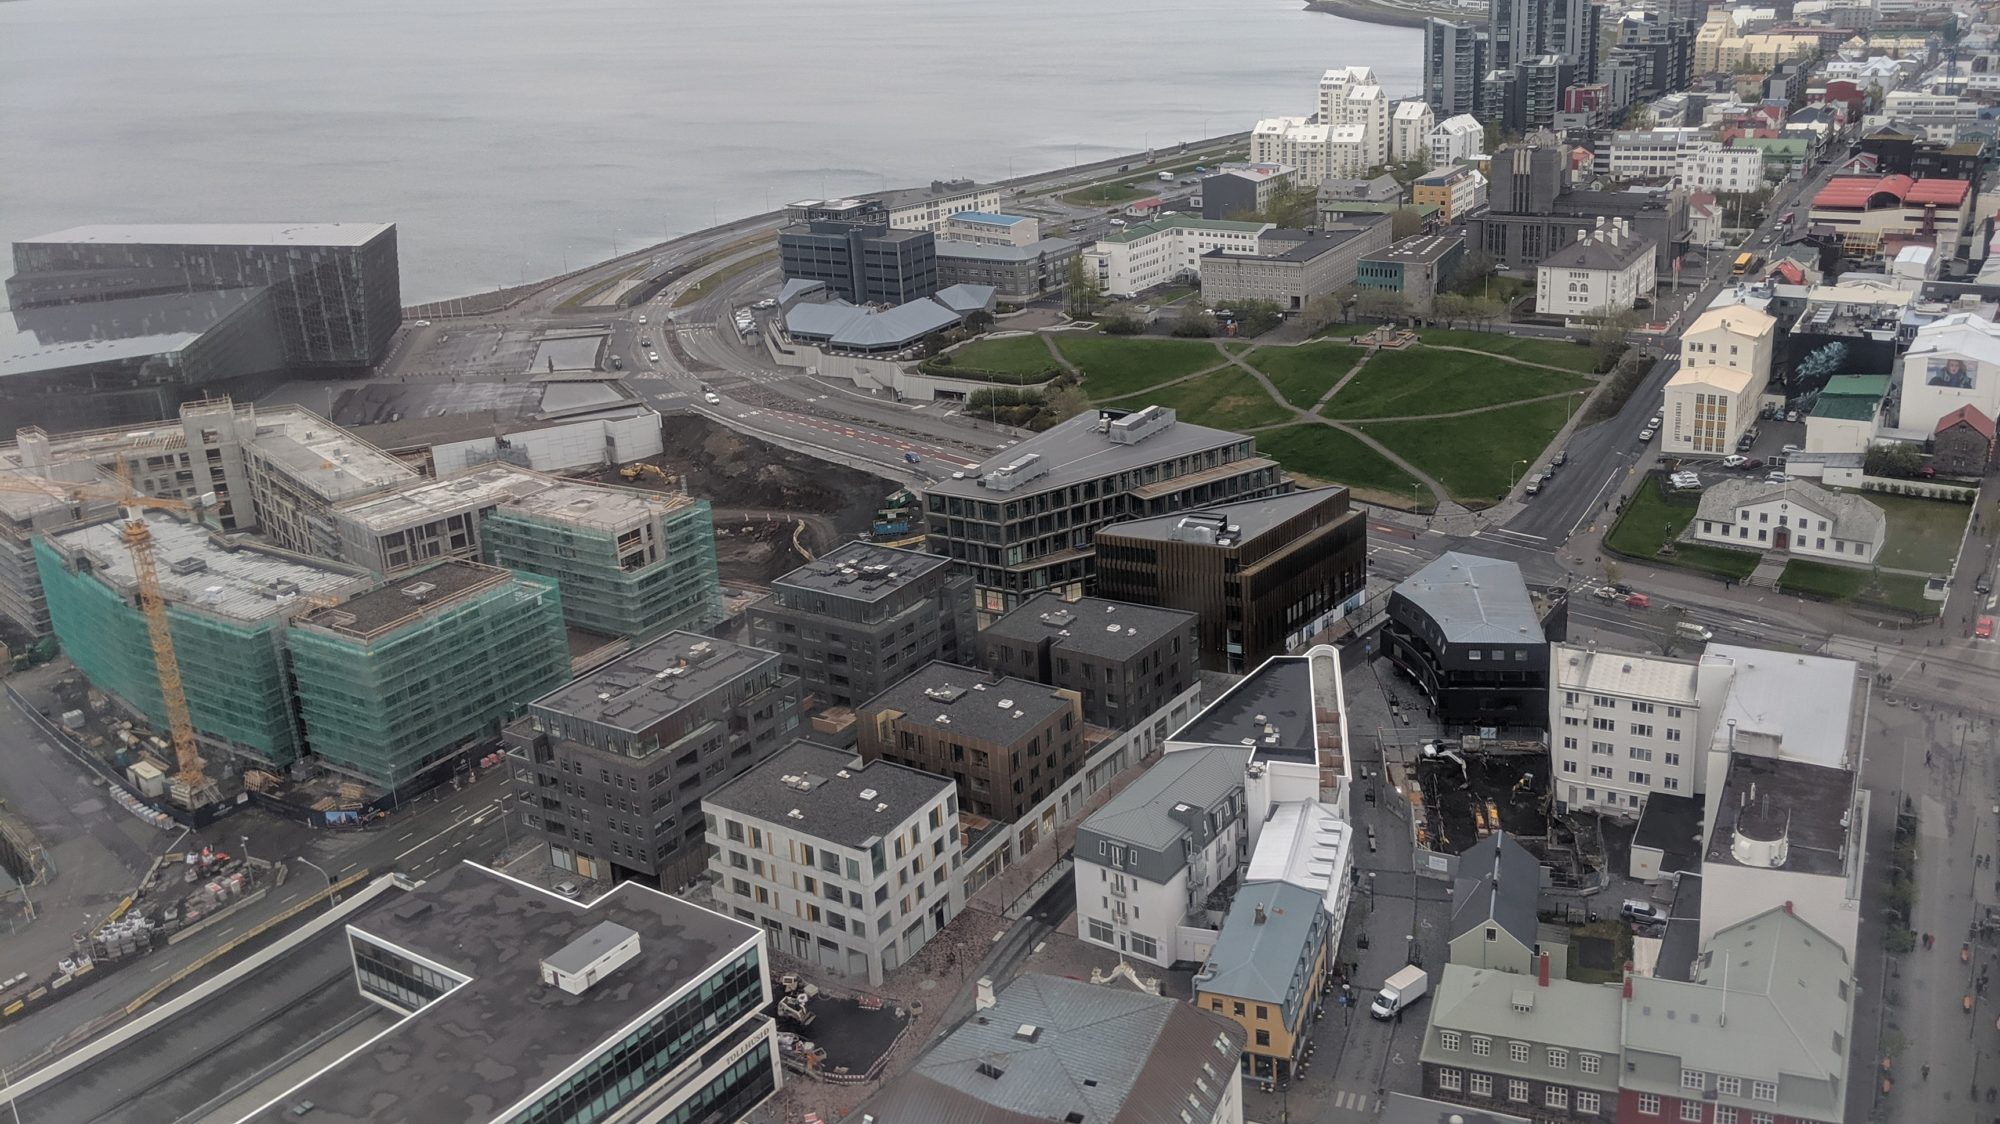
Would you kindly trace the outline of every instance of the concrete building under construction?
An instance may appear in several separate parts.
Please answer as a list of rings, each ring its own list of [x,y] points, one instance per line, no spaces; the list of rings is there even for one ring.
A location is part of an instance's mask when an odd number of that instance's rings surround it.
[[[454,558],[331,607],[319,607],[296,618],[289,640],[300,714],[312,749],[325,766],[393,791],[402,789],[451,756],[484,741],[496,741],[500,722],[567,678],[569,665],[560,594],[554,580]]]
[[[209,746],[281,768],[295,761],[301,749],[300,724],[286,659],[289,622],[317,600],[337,600],[360,594],[376,582],[365,572],[221,535],[164,513],[150,513],[146,518],[189,712],[198,737]],[[119,535],[119,519],[113,516],[36,539],[33,548],[52,626],[68,655],[95,688],[158,729],[166,729],[166,710],[145,617],[137,606],[135,565]]]

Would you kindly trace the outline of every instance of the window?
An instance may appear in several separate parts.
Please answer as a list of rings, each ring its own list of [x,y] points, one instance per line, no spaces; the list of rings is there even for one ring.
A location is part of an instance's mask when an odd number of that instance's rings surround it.
[[[1508,1101],[1525,1104],[1529,1098],[1529,1083],[1522,1079],[1509,1079],[1508,1084]]]
[[[1472,1036],[1471,1041],[1471,1052],[1474,1056],[1481,1057],[1489,1056],[1491,1051],[1491,1039],[1484,1036]]]
[[[1681,1072],[1680,1085],[1682,1089],[1701,1090],[1706,1088],[1705,1076],[1702,1072],[1683,1068]]]
[[[1473,1072],[1469,1074],[1470,1093],[1475,1096],[1490,1097],[1492,1093],[1493,1078],[1490,1074]]]
[[[1703,1107],[1701,1102],[1693,1100],[1683,1100],[1680,1105],[1679,1119],[1684,1122],[1693,1122],[1699,1124],[1703,1118]]]
[[[1751,1120],[1752,1124],[1774,1124],[1774,1119],[1773,1114],[1759,1111],[1753,1111],[1751,1115]]]
[[[1568,1089],[1561,1087],[1551,1086],[1545,1088],[1545,1106],[1552,1109],[1564,1110],[1568,1109],[1569,1095]]]
[[[1600,1110],[1601,1097],[1597,1092],[1579,1090],[1576,1094],[1576,1112],[1583,1115],[1596,1115]]]
[[[1641,724],[1635,723],[1630,725],[1630,731],[1633,736],[1649,737],[1653,736],[1653,728],[1651,724]]]
[[[1130,936],[1131,951],[1135,954],[1151,960],[1158,960],[1158,951],[1157,944],[1154,938],[1136,933]]]
[[[1682,731],[1676,727],[1669,727],[1664,732],[1664,736],[1667,741],[1674,742],[1678,742],[1682,740]]]
[[[1751,1096],[1754,1100],[1774,1103],[1777,1099],[1778,1088],[1775,1082],[1753,1081]]]
[[[1530,1049],[1527,1043],[1513,1040],[1509,1045],[1509,1060],[1516,1064],[1523,1064],[1528,1061]]]
[[[1600,1072],[1600,1060],[1601,1056],[1593,1053],[1579,1053],[1578,1058],[1578,1065],[1579,1071],[1585,1074],[1596,1074]]]
[[[1636,701],[1631,703],[1631,710],[1636,713],[1651,714],[1655,713],[1655,707],[1653,703],[1638,702]]]
[[[1658,1115],[1661,1107],[1661,1099],[1658,1094],[1642,1093],[1637,1096],[1637,1110],[1640,1114],[1649,1115]]]
[[[1440,1032],[1439,1039],[1439,1045],[1442,1050],[1457,1051],[1460,1047],[1461,1037],[1458,1031],[1445,1030]]]
[[[1090,940],[1107,945],[1112,943],[1114,939],[1113,927],[1107,922],[1096,918],[1090,918],[1088,924],[1088,935]]]
[[[1437,1072],[1438,1085],[1441,1091],[1458,1092],[1462,1090],[1463,1084],[1461,1071],[1451,1068],[1440,1068]]]
[[[1714,1124],[1739,1124],[1738,1110],[1734,1107],[1724,1106],[1717,1106]]]
[[[1558,1048],[1547,1048],[1547,1064],[1550,1069],[1568,1069],[1569,1054],[1566,1049]]]
[[[1716,1086],[1719,1093],[1729,1096],[1740,1096],[1742,1091],[1742,1079],[1736,1076],[1718,1075],[1716,1079]]]
[[[1270,1031],[1261,1029],[1255,1032],[1255,1045],[1265,1047],[1270,1046]]]

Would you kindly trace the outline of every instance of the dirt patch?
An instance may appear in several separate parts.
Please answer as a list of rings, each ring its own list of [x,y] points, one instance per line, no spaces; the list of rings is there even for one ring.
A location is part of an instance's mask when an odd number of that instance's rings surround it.
[[[653,460],[668,478],[649,475],[628,482],[608,468],[586,475],[606,482],[654,490],[685,490],[711,500],[717,531],[718,564],[723,581],[762,585],[805,561],[804,551],[817,555],[837,544],[869,533],[877,510],[900,484],[871,474],[837,465],[739,433],[704,417],[670,417],[664,436],[664,453]]]

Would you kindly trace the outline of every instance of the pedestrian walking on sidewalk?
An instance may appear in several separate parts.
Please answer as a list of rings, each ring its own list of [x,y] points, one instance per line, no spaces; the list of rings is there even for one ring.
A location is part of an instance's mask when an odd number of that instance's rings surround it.
[[[1921,1068],[1921,1072],[1923,1080],[1927,1081],[1930,1075],[1931,1067],[1927,1062]]]

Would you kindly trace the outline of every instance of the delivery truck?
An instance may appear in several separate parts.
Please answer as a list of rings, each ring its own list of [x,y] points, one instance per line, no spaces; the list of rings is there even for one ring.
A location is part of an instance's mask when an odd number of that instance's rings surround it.
[[[1409,965],[1390,976],[1371,1005],[1371,1015],[1377,1020],[1386,1020],[1394,1018],[1413,1004],[1428,991],[1428,975],[1423,969],[1415,965]]]

